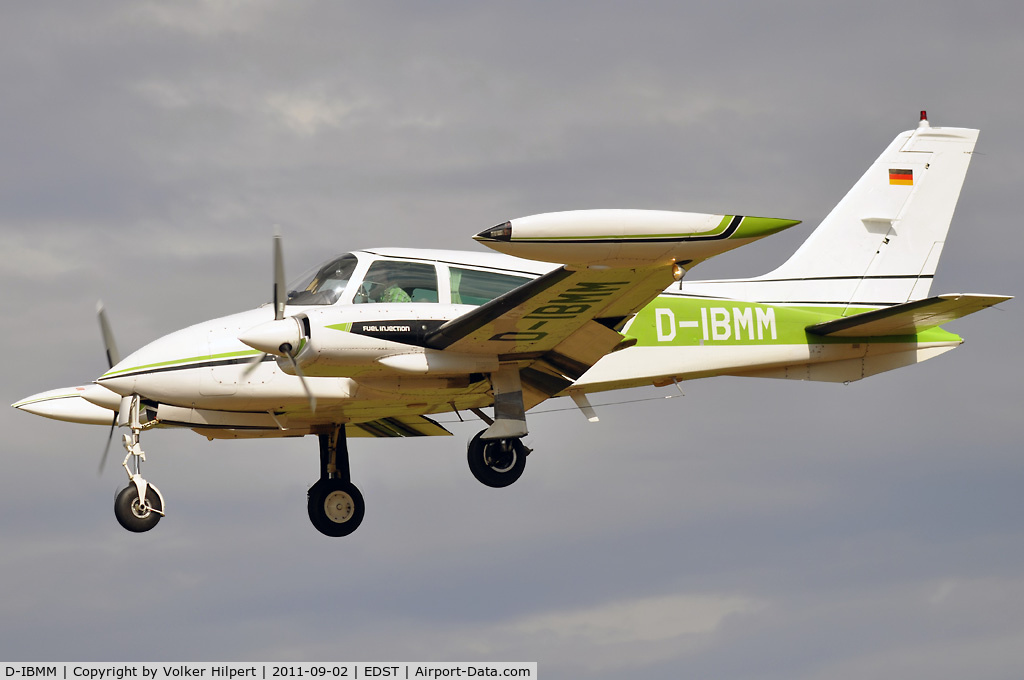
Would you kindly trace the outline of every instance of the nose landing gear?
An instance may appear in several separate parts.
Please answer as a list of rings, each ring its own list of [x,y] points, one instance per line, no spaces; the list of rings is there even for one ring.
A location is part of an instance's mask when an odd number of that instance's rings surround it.
[[[129,485],[121,490],[116,497],[114,507],[115,516],[120,525],[127,530],[138,533],[148,531],[154,527],[164,515],[163,509],[164,503],[162,495],[156,487],[148,483],[141,475],[141,462],[145,460],[145,454],[140,445],[140,433],[146,427],[141,422],[139,414],[139,396],[132,396],[129,408],[129,424],[132,433],[123,435],[123,444],[127,452],[122,464],[129,477]]]

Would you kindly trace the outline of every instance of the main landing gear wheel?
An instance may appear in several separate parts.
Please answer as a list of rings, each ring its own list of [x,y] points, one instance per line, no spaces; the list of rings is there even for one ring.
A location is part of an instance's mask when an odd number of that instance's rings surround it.
[[[116,497],[114,508],[116,518],[120,525],[127,530],[138,533],[145,532],[155,527],[161,518],[162,504],[159,495],[155,493],[151,487],[147,487],[145,502],[140,500],[138,489],[134,483],[130,483],[127,487],[121,490]]]
[[[352,484],[345,426],[339,423],[330,433],[319,434],[320,452],[320,478],[309,489],[307,499],[308,516],[314,527],[322,534],[332,537],[347,536],[356,530],[364,518],[365,504],[362,495],[356,486]]]
[[[336,537],[347,536],[356,530],[364,517],[365,505],[363,498],[357,487],[350,482],[335,478],[318,480],[308,491],[308,513],[310,520],[316,529],[327,536]]]
[[[480,437],[484,432],[479,432],[468,444],[468,461],[471,472],[478,481],[492,488],[502,488],[510,485],[519,479],[525,469],[526,459],[529,451],[519,438],[512,438],[485,440]]]

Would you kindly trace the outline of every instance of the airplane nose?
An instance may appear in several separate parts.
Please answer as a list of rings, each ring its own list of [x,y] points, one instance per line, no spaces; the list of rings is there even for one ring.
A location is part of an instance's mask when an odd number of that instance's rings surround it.
[[[302,340],[302,335],[299,321],[292,316],[284,319],[267,322],[256,326],[237,336],[239,341],[253,348],[266,353],[281,356],[287,356],[298,349]]]
[[[136,392],[136,375],[131,375],[123,376],[111,373],[107,373],[97,379],[96,384],[102,387],[121,396],[128,396]]]

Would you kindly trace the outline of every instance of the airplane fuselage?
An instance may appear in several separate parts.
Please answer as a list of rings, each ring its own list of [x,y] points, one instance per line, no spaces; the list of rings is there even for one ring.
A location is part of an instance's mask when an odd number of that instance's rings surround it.
[[[98,380],[99,384],[120,396],[137,394],[155,406],[161,423],[197,427],[212,436],[256,436],[269,425],[268,436],[306,433],[318,423],[343,419],[353,423],[376,420],[381,413],[424,415],[486,407],[493,400],[484,374],[496,369],[485,358],[453,357],[447,363],[431,362],[430,351],[422,346],[423,337],[446,322],[464,315],[472,306],[447,302],[357,303],[340,301],[328,306],[287,306],[287,315],[306,319],[318,347],[302,347],[297,354],[317,403],[316,413],[311,411],[301,382],[286,361],[267,356],[238,340],[240,334],[272,318],[269,306],[203,322],[160,338],[127,357]],[[710,299],[688,295],[685,286],[675,285],[645,307],[621,331],[633,345],[605,356],[558,396],[674,382],[722,374],[761,374],[802,379],[855,380],[868,375],[883,356],[898,355],[887,360],[911,363],[958,346],[960,338],[939,328],[917,335],[870,339],[814,337],[805,330],[813,324],[841,317],[843,309],[828,306],[796,307]],[[406,252],[376,251],[355,253],[360,260],[426,263],[441,269],[440,281],[455,264],[492,272],[536,276],[543,267],[511,257],[486,255],[484,268],[477,253],[446,251],[411,260]],[[113,407],[117,399],[109,396],[104,406]],[[251,414],[233,419],[230,413]],[[220,412],[217,419],[203,411]]]

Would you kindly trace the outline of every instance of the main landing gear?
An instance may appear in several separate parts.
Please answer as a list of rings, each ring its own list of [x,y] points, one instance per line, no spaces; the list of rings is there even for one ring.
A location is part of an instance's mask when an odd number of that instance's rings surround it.
[[[525,468],[526,458],[530,451],[522,442],[522,437],[528,435],[520,373],[514,364],[501,366],[491,377],[494,395],[494,419],[489,418],[477,408],[472,411],[490,426],[473,437],[468,446],[468,462],[471,471],[478,481],[492,488],[506,487],[518,480]]]
[[[307,497],[308,516],[314,527],[322,534],[333,537],[347,536],[355,531],[363,520],[365,509],[364,500],[359,490],[351,481],[349,457],[344,425],[336,425],[330,434],[320,434],[320,479],[310,487]],[[529,450],[517,436],[494,439],[483,439],[486,430],[477,434],[468,445],[468,460],[471,473],[482,483],[494,489],[511,485],[523,474]]]
[[[363,519],[365,508],[363,497],[357,487],[351,483],[349,458],[344,425],[337,425],[331,433],[319,435],[320,451],[320,478],[308,491],[308,515],[313,526],[323,534],[333,537],[347,536],[356,530]]]
[[[494,488],[502,488],[510,485],[519,479],[525,468],[526,458],[530,451],[518,437],[494,439],[482,439],[486,429],[473,437],[468,446],[468,461],[470,470],[476,479],[485,485]]]
[[[140,445],[140,433],[144,428],[139,415],[139,397],[131,397],[129,409],[129,424],[132,433],[123,435],[123,443],[127,454],[122,464],[129,477],[129,485],[121,490],[116,497],[114,507],[115,517],[122,527],[129,531],[139,533],[151,530],[164,515],[164,500],[158,489],[146,481],[141,475],[141,462],[145,460],[145,454]]]

